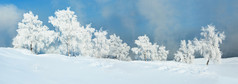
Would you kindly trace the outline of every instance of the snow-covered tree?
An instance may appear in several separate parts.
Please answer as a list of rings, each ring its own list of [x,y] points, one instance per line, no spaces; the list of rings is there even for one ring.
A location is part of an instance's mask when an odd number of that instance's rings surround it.
[[[206,59],[207,59],[207,66],[210,60],[211,60],[216,63],[219,63],[221,59],[222,53],[220,50],[219,46],[225,38],[224,32],[220,33],[222,32],[216,32],[215,26],[211,25],[206,26],[208,27],[202,27],[202,31],[201,34],[203,37],[200,41],[199,47],[200,46],[199,50],[201,55]]]
[[[95,30],[95,29],[91,27],[91,24],[87,24],[85,28],[83,26],[81,29],[81,33],[78,34],[80,35],[77,35],[79,39],[77,43],[78,43],[79,49],[79,53],[83,56],[92,56],[93,54],[93,47],[92,36]]]
[[[42,43],[41,48],[43,48],[42,51],[42,53],[46,53],[49,49],[51,46],[52,48],[52,44],[54,44],[56,39],[58,35],[58,34],[51,30],[48,30],[48,27],[47,30],[41,31],[41,35],[40,33],[37,37],[38,40],[39,38],[40,42],[38,43]],[[44,43],[44,47],[43,45]]]
[[[155,42],[153,45],[152,44],[150,48],[151,54],[151,58],[150,56],[151,60],[155,61],[158,60],[162,59],[161,58],[160,56],[159,58],[158,48],[159,50],[159,44],[158,46]],[[166,59],[167,59],[167,58],[166,57]]]
[[[71,46],[70,44],[69,47],[71,55],[75,56],[80,55],[84,56],[88,56],[92,55],[89,53],[92,52],[92,40],[91,42],[92,38],[92,33],[94,32],[94,28],[93,27],[92,29],[90,24],[86,26],[86,28],[83,27],[85,26],[80,26],[80,27],[73,29],[75,30],[71,32],[72,38],[71,36],[70,42]]]
[[[145,60],[145,61],[149,60],[156,61],[154,60],[158,60],[162,61],[167,59],[167,56],[169,52],[168,50],[165,50],[165,46],[161,46],[161,47],[155,43],[154,42],[153,46],[149,39],[145,34],[144,36],[140,36],[139,35],[138,40],[135,40],[135,44],[138,46],[131,49],[133,53],[134,53],[138,56],[137,59]]]
[[[138,57],[136,58],[143,60],[145,60],[146,61],[151,59],[151,53],[152,55],[151,48],[152,44],[149,39],[146,35],[142,36],[139,36],[137,41],[136,39],[135,41],[135,45],[136,43],[137,47],[132,48],[132,52],[134,52]]]
[[[56,35],[54,31],[52,31],[48,30],[48,27],[44,25],[42,25],[42,21],[38,20],[38,16],[33,14],[30,10],[29,12],[24,14],[24,17],[22,21],[18,23],[18,27],[17,32],[18,32],[17,36],[13,39],[13,43],[12,43],[15,48],[25,48],[30,50],[35,53],[39,53],[40,51],[44,52],[45,48],[49,47],[49,46],[54,40]]]
[[[166,47],[162,45],[162,46],[159,47],[158,52],[158,57],[157,55],[158,59],[158,60],[163,61],[167,60],[167,55],[168,57],[169,52],[170,51],[166,50]]]
[[[192,63],[194,59],[195,55],[194,57],[195,48],[192,42],[193,41],[188,40],[188,45],[185,40],[182,40],[181,43],[179,50],[173,55],[175,55],[174,60],[175,58],[175,61],[186,63]]]
[[[175,58],[175,61],[181,62],[185,62],[185,58],[184,58],[186,54],[185,53],[187,52],[187,48],[186,41],[184,40],[182,40],[180,46],[179,50],[173,55],[175,55],[174,60]]]
[[[92,35],[94,33],[95,29],[91,27],[91,24],[90,24],[86,25],[86,27],[82,26],[81,26],[71,33],[74,33],[72,37],[71,42],[70,49],[72,49],[70,53],[72,54],[70,55],[78,56],[76,55],[88,56],[92,56],[93,50]],[[58,49],[58,45],[62,45],[56,42],[58,41],[56,40],[55,44],[51,46],[50,47],[47,51],[46,53],[53,53],[60,54],[60,50]]]
[[[94,34],[95,38],[93,40],[94,45],[93,48],[93,55],[94,57],[103,58],[107,58],[110,50],[109,47],[109,41],[106,36],[107,34],[107,32],[102,30],[101,28],[100,30],[95,32]]]
[[[200,52],[200,53],[207,61],[207,65],[208,65],[210,60],[211,60],[216,63],[219,63],[221,59],[222,52],[220,50],[219,46],[225,38],[224,32],[220,33],[221,32],[216,32],[215,26],[211,25],[206,26],[208,27],[202,27],[202,29],[201,36],[204,37],[199,40],[196,38],[192,41],[188,41],[188,43],[187,45],[185,40],[181,41],[181,44],[179,49],[175,55],[175,61],[183,62],[188,63],[192,63],[192,59],[194,59],[194,54],[196,51]]]
[[[117,37],[114,33],[113,35],[110,35],[109,44],[110,51],[109,52],[109,57],[111,58],[115,58],[121,60],[130,60],[130,57],[128,56],[130,48],[126,43],[122,43],[122,41],[118,35]]]
[[[166,50],[166,47],[162,45],[163,46],[160,46],[155,43],[151,46],[150,51],[151,49],[151,60],[153,61],[157,61],[157,60],[161,61],[165,61],[167,58],[167,54],[168,56],[169,52],[170,51]]]
[[[59,10],[55,12],[55,17],[51,16],[49,18],[49,23],[51,23],[55,28],[59,35],[58,37],[60,45],[59,46],[60,51],[64,54],[67,54],[69,56],[72,54],[70,53],[74,54],[76,50],[77,52],[76,44],[77,46],[76,40],[78,40],[77,35],[79,35],[80,31],[79,32],[80,28],[80,24],[77,20],[77,17],[74,12],[70,10],[70,8],[65,9],[67,10]]]

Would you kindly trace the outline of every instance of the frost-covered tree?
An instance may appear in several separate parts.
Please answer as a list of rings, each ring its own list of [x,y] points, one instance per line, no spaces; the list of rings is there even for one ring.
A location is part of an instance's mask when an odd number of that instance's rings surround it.
[[[192,42],[193,41],[188,40],[188,42],[187,44],[185,40],[182,40],[180,46],[179,50],[173,55],[175,55],[174,60],[175,58],[175,61],[179,62],[188,63],[192,63],[194,59],[195,55],[194,57],[195,48]]]
[[[126,43],[122,43],[122,41],[118,35],[117,37],[114,33],[113,35],[110,35],[109,44],[110,51],[109,52],[109,57],[111,58],[115,58],[121,60],[130,60],[130,57],[128,56],[130,48]]]
[[[184,40],[182,40],[180,46],[179,50],[173,55],[175,55],[174,60],[175,58],[175,61],[181,62],[185,62],[185,57],[184,59],[185,55],[186,51],[187,53],[187,48],[186,41]]]
[[[70,10],[70,8],[65,9],[67,10],[59,10],[55,12],[55,16],[54,17],[52,16],[49,17],[49,23],[51,23],[55,28],[59,35],[58,37],[60,45],[59,46],[60,51],[64,54],[68,54],[66,55],[70,56],[72,52],[74,54],[77,49],[76,47],[77,43],[76,42],[77,38],[78,40],[77,35],[79,35],[80,31],[79,32],[80,28],[80,24],[77,20],[77,17],[74,12]]]
[[[189,40],[187,45],[185,40],[180,41],[182,42],[181,43],[179,50],[175,54],[175,61],[188,63],[192,63],[192,61],[194,58],[194,53],[198,51],[207,61],[207,65],[208,65],[210,60],[214,61],[215,63],[219,63],[221,59],[222,52],[220,50],[219,46],[225,38],[224,32],[220,33],[221,32],[216,32],[215,26],[211,25],[206,26],[208,27],[202,27],[202,29],[201,36],[204,37],[198,40],[196,37],[193,41],[191,41]]]
[[[54,31],[50,31],[47,26],[43,25],[42,26],[42,21],[38,20],[38,16],[33,14],[30,10],[29,12],[24,14],[24,17],[22,21],[18,23],[17,36],[13,39],[13,43],[12,43],[15,48],[25,48],[30,50],[35,53],[44,52],[49,45],[54,41],[56,35]]]
[[[151,60],[153,61],[157,61],[157,60],[161,61],[165,61],[167,58],[167,54],[168,56],[169,52],[170,51],[166,50],[166,47],[162,45],[163,46],[160,46],[155,43],[151,46],[150,51],[151,49]]]
[[[77,35],[79,39],[77,43],[78,43],[79,51],[79,53],[83,56],[92,56],[93,54],[93,46],[92,37],[95,30],[95,29],[91,27],[91,24],[87,24],[85,28],[83,27],[79,30],[81,30],[81,34],[80,32],[79,35]]]
[[[38,38],[40,42],[38,43],[42,43],[41,48],[44,48],[40,50],[43,52],[41,53],[46,53],[52,45],[52,43],[53,45],[58,35],[56,35],[58,34],[51,30],[48,30],[48,27],[47,30],[41,31],[41,35],[40,33],[37,37],[37,40]]]
[[[139,36],[137,41],[136,39],[135,41],[135,45],[136,43],[137,47],[132,48],[132,52],[134,52],[138,57],[136,58],[143,60],[145,60],[146,61],[151,59],[151,53],[152,55],[151,48],[152,44],[149,39],[146,35],[142,36]]]
[[[207,65],[208,65],[210,60],[211,60],[216,63],[219,63],[221,59],[222,53],[220,50],[219,46],[225,38],[224,32],[220,33],[222,32],[216,32],[215,26],[211,25],[206,26],[208,27],[202,27],[201,37],[202,36],[204,37],[200,40],[200,44],[197,46],[200,46],[200,48],[198,48],[200,52],[201,55],[206,59],[207,59]]]
[[[87,56],[92,56],[93,50],[92,35],[94,33],[95,29],[91,27],[91,24],[87,24],[89,25],[86,25],[86,27],[82,26],[79,26],[79,28],[75,28],[74,31],[71,32],[72,36],[70,40],[71,44],[72,45],[69,45],[70,48],[68,49],[72,50],[69,52],[74,56],[78,55]]]
[[[107,32],[102,30],[101,28],[100,30],[95,32],[94,34],[95,38],[93,40],[94,45],[93,48],[93,55],[94,57],[103,58],[107,58],[110,50],[109,47],[109,41],[106,36],[107,34]]]
[[[154,60],[158,60],[162,61],[167,59],[167,54],[168,56],[169,51],[165,49],[165,46],[161,46],[161,47],[155,43],[154,42],[153,46],[149,39],[145,34],[144,36],[140,36],[139,35],[138,40],[135,40],[135,44],[138,46],[131,49],[133,53],[134,53],[138,56],[137,59],[145,60],[145,61],[149,60],[156,61]]]
[[[92,34],[94,33],[95,29],[91,27],[91,24],[90,24],[86,25],[86,27],[82,26],[81,26],[71,33],[74,33],[71,40],[71,44],[70,46],[71,52],[70,50],[71,55],[78,56],[76,55],[87,56],[92,56],[93,52]],[[58,45],[62,45],[59,43],[58,44],[56,39],[55,41],[56,41],[54,45],[50,46],[50,47],[47,51],[46,53],[53,53],[60,54],[60,50],[58,49]]]
[[[155,57],[158,57],[158,60],[163,61],[165,61],[166,60],[169,53],[168,49],[167,51],[166,48],[166,47],[162,45],[162,46],[159,47],[158,52],[158,56]]]
[[[161,59],[162,58],[157,55],[159,55],[158,51],[159,45],[158,46],[155,42],[153,45],[152,44],[150,48],[151,54],[151,60],[153,60],[153,61]],[[167,59],[167,58],[166,57],[166,59]]]

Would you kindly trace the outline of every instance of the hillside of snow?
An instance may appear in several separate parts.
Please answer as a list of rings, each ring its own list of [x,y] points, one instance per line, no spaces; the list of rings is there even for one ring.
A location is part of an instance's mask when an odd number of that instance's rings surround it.
[[[72,57],[65,56],[61,55],[47,54],[36,55],[27,50],[23,49],[4,48],[0,48],[0,84],[238,84],[238,58],[232,58],[222,59],[222,64],[213,64],[211,61],[209,66],[205,65],[206,60],[202,59],[195,59],[195,63],[191,64],[187,64],[170,61],[150,61],[146,62],[142,61],[122,61],[111,59],[102,59],[82,56]]]

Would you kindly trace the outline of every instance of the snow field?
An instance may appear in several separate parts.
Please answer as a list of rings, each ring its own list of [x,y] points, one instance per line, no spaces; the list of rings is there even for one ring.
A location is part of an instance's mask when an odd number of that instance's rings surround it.
[[[61,55],[51,54],[34,55],[30,51],[23,49],[0,48],[0,84],[66,84],[64,83],[71,84],[129,84],[156,84],[160,83],[171,84],[203,84],[201,83],[210,84],[238,84],[238,74],[237,76],[238,68],[237,66],[238,62],[238,58],[232,58],[222,59],[222,64],[214,64],[212,63],[206,67],[204,59],[195,59],[195,63],[193,64],[180,63],[172,61],[146,61],[148,62],[140,61],[122,61],[111,59],[105,59],[95,58],[84,56],[70,57]]]

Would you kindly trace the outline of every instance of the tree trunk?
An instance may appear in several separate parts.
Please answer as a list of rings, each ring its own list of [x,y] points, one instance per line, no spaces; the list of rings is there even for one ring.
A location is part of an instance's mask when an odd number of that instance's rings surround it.
[[[31,50],[33,50],[32,46],[32,42],[31,41],[30,48],[31,52],[34,52]]]
[[[206,65],[210,64],[209,63],[209,60],[208,58]]]
[[[70,56],[69,45],[67,42],[67,46],[68,56]]]
[[[144,54],[144,58],[146,62],[147,61],[146,56],[146,54]]]
[[[70,41],[69,43],[70,39],[69,41],[69,35],[67,38],[67,44],[68,56],[70,56],[70,48],[69,50],[70,43],[69,45]]]

